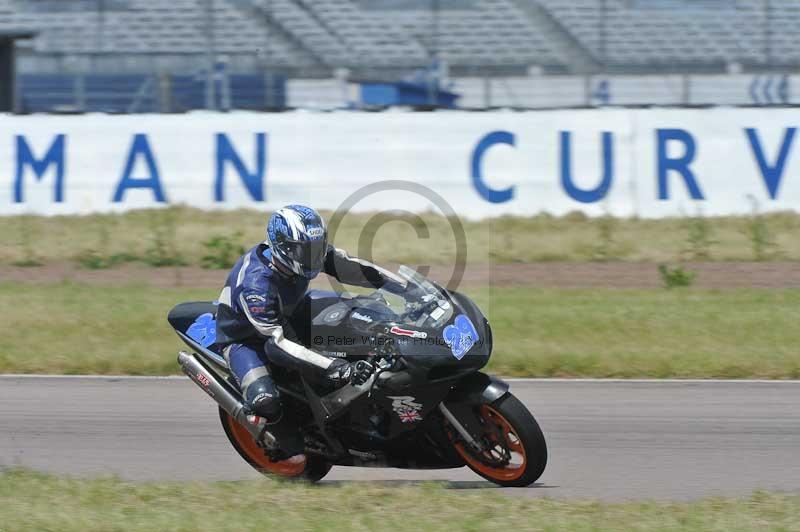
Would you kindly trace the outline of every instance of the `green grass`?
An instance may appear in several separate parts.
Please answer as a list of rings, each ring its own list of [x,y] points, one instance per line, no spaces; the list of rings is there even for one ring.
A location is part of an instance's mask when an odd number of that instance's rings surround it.
[[[499,374],[515,376],[800,378],[800,290],[730,290],[722,292],[706,290],[549,290],[520,287],[469,290],[491,319],[496,346],[489,369]],[[3,346],[0,350],[0,373],[177,374],[175,354],[182,345],[164,319],[169,309],[180,301],[214,299],[217,290],[160,288],[144,285],[111,286],[68,283],[38,284],[0,283],[0,308],[6,309],[3,314]]]
[[[690,218],[676,218],[660,220],[588,218],[578,212],[563,216],[502,217],[478,222],[463,221],[467,237],[468,262],[477,263],[613,260],[667,262],[682,260],[800,260],[800,214],[780,213],[759,217],[709,217],[704,225]],[[127,261],[140,261],[152,264],[199,264],[208,251],[202,243],[217,235],[232,240],[232,244],[248,247],[262,240],[268,213],[249,210],[209,212],[185,208],[138,211],[118,215],[64,216],[50,217],[18,216],[0,218],[0,264],[75,261],[90,265],[112,265]],[[418,219],[407,217],[384,223],[372,221],[373,214],[347,215],[333,240],[337,245],[365,258],[371,257],[379,263],[452,264],[455,256],[454,238],[448,219],[432,214],[424,214]],[[425,227],[429,232],[428,238],[417,237],[417,230]],[[358,246],[368,242],[372,236],[375,241],[371,250]]]
[[[544,290],[509,288],[493,290],[490,298],[478,291],[477,299],[489,315],[496,340],[496,354],[492,361],[492,370],[504,375],[559,377],[579,376],[632,378],[641,377],[668,378],[800,378],[800,290],[767,291],[763,290],[659,290],[637,291],[587,290]]]
[[[187,531],[264,530],[536,530],[653,530],[700,531],[797,530],[797,517],[800,513],[800,496],[759,492],[742,499],[709,499],[686,503],[631,502],[627,503],[574,502],[511,497],[487,490],[466,491],[446,489],[446,485],[432,484],[392,486],[357,482],[334,486],[297,486],[263,480],[240,482],[200,483],[129,483],[114,479],[78,480],[13,470],[0,475],[0,531],[126,531],[183,530]]]

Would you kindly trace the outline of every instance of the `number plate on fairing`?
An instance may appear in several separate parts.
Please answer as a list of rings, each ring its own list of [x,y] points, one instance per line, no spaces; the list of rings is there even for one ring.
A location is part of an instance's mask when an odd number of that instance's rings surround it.
[[[477,331],[471,320],[465,314],[461,314],[456,317],[453,324],[449,325],[444,329],[443,334],[444,340],[451,349],[452,354],[456,359],[461,360],[466,354],[480,339]]]

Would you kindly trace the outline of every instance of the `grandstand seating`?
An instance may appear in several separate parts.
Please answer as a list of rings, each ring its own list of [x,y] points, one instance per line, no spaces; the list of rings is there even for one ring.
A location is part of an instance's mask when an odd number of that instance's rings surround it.
[[[218,53],[255,55],[265,64],[298,72],[316,68],[414,68],[426,65],[434,52],[453,65],[509,64],[519,66],[561,63],[559,53],[542,38],[536,28],[518,9],[512,0],[463,0],[455,3],[456,9],[443,9],[440,13],[436,41],[431,40],[431,9],[367,9],[352,0],[213,0],[213,48]],[[75,0],[85,8],[66,7],[70,2],[57,3],[50,0],[0,0],[0,29],[33,29],[41,32],[34,42],[34,52],[41,55],[54,54],[126,53],[131,54],[204,54],[208,47],[206,0],[172,0],[168,2],[154,2],[150,0],[111,0],[102,15],[96,12],[97,1]]]
[[[745,64],[766,62],[764,40],[765,16],[764,3],[739,0],[655,0],[632,2],[621,0],[605,0],[605,17],[601,13],[599,0],[524,0],[542,4],[556,17],[565,31],[571,33],[601,62],[613,64],[664,66],[737,62]],[[780,36],[785,33],[780,28],[787,26],[796,28],[800,20],[797,16],[800,3],[796,0],[782,0],[772,3],[774,27]],[[776,55],[797,60],[800,56],[800,48],[795,41],[794,50],[790,50],[783,39]],[[603,33],[605,37],[604,50],[601,42]]]
[[[435,49],[448,64],[456,66],[465,65],[543,65],[563,63],[563,57],[543,37],[541,33],[511,0],[480,0],[456,9],[442,9],[438,15],[438,29],[435,41],[431,38],[432,20],[430,8],[422,9],[365,10],[371,20],[385,22],[402,30],[409,39],[416,38],[430,50]]]
[[[436,39],[432,38],[432,0],[407,0],[400,9],[397,2],[386,0],[171,0],[165,3],[148,0],[0,0],[0,30],[31,29],[41,32],[34,42],[33,53],[44,55],[108,53],[194,55],[205,54],[210,41],[216,53],[235,55],[248,54],[255,59],[247,65],[266,64],[300,75],[305,71],[318,75],[338,67],[359,68],[413,68],[425,65],[435,53],[453,67],[485,67],[494,65],[560,67],[570,65],[569,51],[551,37],[531,6],[545,10],[559,28],[601,64],[660,67],[730,63],[762,64],[769,60],[791,64],[800,63],[800,44],[793,35],[800,23],[800,0],[771,1],[771,45],[765,43],[766,14],[763,1],[721,0],[440,0]],[[208,36],[207,2],[213,5],[213,39]],[[97,13],[97,5],[105,6],[101,15]]]

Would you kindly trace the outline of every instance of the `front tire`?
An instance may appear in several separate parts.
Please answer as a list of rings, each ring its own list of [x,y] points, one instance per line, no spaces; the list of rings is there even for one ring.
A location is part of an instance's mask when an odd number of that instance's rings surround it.
[[[256,442],[248,430],[240,424],[223,409],[219,408],[220,419],[224,430],[230,442],[242,458],[258,471],[266,476],[297,481],[316,482],[322,479],[330,470],[332,466],[320,456],[301,454],[279,461],[272,461],[265,452]]]
[[[478,418],[483,429],[480,439],[486,450],[480,453],[474,450],[458,437],[452,427],[447,428],[455,449],[469,468],[482,477],[496,484],[507,487],[525,487],[536,481],[544,472],[547,462],[547,449],[544,436],[536,420],[522,402],[508,392],[494,403],[477,405],[475,414]]]

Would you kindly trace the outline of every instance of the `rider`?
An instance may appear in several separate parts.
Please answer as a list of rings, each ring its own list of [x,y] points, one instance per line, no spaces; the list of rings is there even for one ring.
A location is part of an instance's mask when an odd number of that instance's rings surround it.
[[[252,414],[264,418],[269,426],[280,421],[282,412],[279,393],[270,375],[266,362],[298,370],[304,374],[338,387],[350,382],[357,384],[368,380],[374,368],[365,361],[351,363],[339,358],[327,357],[284,336],[285,320],[303,298],[310,281],[323,271],[345,284],[376,288],[401,286],[402,282],[390,273],[366,261],[349,257],[347,253],[328,244],[326,225],[316,210],[302,205],[290,205],[277,210],[268,220],[266,240],[245,253],[234,266],[219,297],[217,316],[217,343],[224,345],[223,354],[243,394],[247,406]]]

